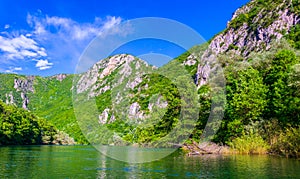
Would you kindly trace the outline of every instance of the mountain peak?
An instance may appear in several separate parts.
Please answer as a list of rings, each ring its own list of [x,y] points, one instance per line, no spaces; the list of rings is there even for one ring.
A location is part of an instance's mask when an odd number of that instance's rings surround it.
[[[250,52],[254,51],[269,50],[271,41],[280,39],[289,32],[291,28],[300,22],[300,4],[298,1],[284,0],[271,1],[269,0],[252,0],[247,4],[236,11],[233,15],[232,19],[228,22],[227,27],[223,32],[215,37],[211,42],[209,48],[217,54],[226,52],[233,51],[237,54],[241,55],[245,57],[249,55]]]
[[[249,3],[235,11],[231,20],[227,24],[227,28],[222,32],[213,38],[210,43],[208,49],[204,52],[197,70],[197,85],[201,86],[201,85],[206,83],[208,77],[212,67],[212,60],[215,56],[229,52],[247,58],[251,52],[257,52],[265,50],[269,50],[273,41],[279,40],[290,33],[290,31],[300,23],[300,1],[296,0],[251,0]]]
[[[111,56],[102,60],[101,60],[91,67],[86,73],[82,74],[78,82],[77,87],[77,93],[81,93],[90,89],[93,91],[99,88],[102,84],[106,84],[106,78],[110,76],[115,72],[117,72],[124,76],[128,75],[132,72],[132,68],[138,69],[139,67],[144,66],[149,66],[146,62],[140,59],[128,54],[119,54],[117,55]],[[100,93],[104,92],[111,87],[105,86],[104,85],[102,92],[100,89]],[[91,97],[92,96],[96,95],[92,92],[91,93]],[[131,67],[130,64],[133,64],[134,67]]]

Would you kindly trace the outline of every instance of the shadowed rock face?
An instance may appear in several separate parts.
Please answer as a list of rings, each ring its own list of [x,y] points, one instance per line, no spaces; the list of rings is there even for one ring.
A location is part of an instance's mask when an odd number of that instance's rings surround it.
[[[213,67],[212,65],[214,58],[210,57],[213,55],[216,56],[223,53],[232,52],[247,58],[247,57],[251,52],[256,51],[268,50],[272,41],[281,39],[285,34],[289,32],[292,27],[300,23],[300,15],[292,11],[293,8],[291,2],[293,1],[284,1],[280,3],[276,2],[277,4],[275,8],[270,10],[265,6],[259,4],[257,0],[253,0],[246,5],[238,9],[233,15],[232,19],[228,22],[227,27],[222,33],[213,38],[208,48],[200,59],[201,63],[199,64],[196,76],[197,76],[196,82],[198,86],[205,84]],[[253,13],[253,8],[261,7],[259,11],[253,16],[249,17],[249,14]],[[243,15],[245,20],[241,23],[242,20],[240,20]],[[236,22],[240,21],[240,23]]]

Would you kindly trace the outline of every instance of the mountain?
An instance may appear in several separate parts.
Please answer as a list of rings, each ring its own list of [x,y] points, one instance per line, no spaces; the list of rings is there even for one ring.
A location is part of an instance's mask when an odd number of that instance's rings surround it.
[[[248,152],[268,149],[270,151],[295,156],[300,153],[299,140],[295,136],[300,135],[300,92],[300,68],[299,64],[300,34],[300,2],[292,0],[252,0],[234,13],[225,30],[215,36],[209,43],[196,46],[170,62],[161,68],[157,68],[148,64],[144,61],[128,54],[120,54],[101,60],[84,73],[71,75],[63,74],[50,77],[26,76],[11,74],[0,74],[0,99],[6,103],[28,110],[50,122],[60,130],[67,133],[79,143],[96,143],[120,145],[137,144],[142,145],[167,146],[184,142],[188,138],[198,141],[208,138],[218,143],[224,143],[238,150],[244,149]],[[287,144],[290,138],[296,139]],[[219,117],[224,120],[218,122]]]
[[[270,50],[272,42],[282,39],[283,37],[290,38],[291,42],[295,44],[295,40],[299,42],[300,2],[295,0],[278,0],[274,1],[270,0],[252,0],[247,4],[234,12],[232,19],[227,24],[227,28],[216,36],[211,40],[207,49],[201,58],[202,62],[198,67],[197,74],[197,80],[199,85],[204,83],[207,79],[207,73],[209,73],[211,67],[210,63],[211,59],[220,54],[235,54],[247,58],[250,53]],[[298,36],[294,33],[297,28]],[[292,32],[291,36],[288,35]]]

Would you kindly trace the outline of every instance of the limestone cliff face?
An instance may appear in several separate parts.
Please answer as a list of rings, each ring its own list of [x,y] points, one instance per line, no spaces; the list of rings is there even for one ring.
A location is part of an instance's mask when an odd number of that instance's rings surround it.
[[[27,95],[29,92],[34,93],[34,89],[33,84],[35,77],[33,76],[29,76],[24,79],[22,78],[16,78],[14,81],[14,87],[18,93],[19,91],[21,96],[22,102],[22,108],[26,109],[27,111],[28,107],[29,99]],[[12,95],[10,96],[11,100],[10,103],[13,104],[13,97]]]
[[[88,98],[100,98],[107,91],[111,96],[111,102],[115,105],[114,109],[110,106],[104,106],[103,111],[100,112],[98,121],[100,125],[111,123],[115,121],[117,117],[122,118],[137,122],[145,120],[148,116],[144,110],[142,110],[141,105],[143,105],[136,101],[130,102],[126,99],[132,99],[136,96],[132,91],[136,89],[139,84],[144,81],[143,75],[147,74],[147,70],[150,72],[157,67],[148,65],[146,62],[131,55],[123,54],[110,57],[100,61],[94,65],[85,73],[80,75],[75,90],[78,95],[84,94]],[[149,108],[150,112],[154,106],[160,108],[167,108],[167,103],[160,98],[155,101],[151,101]],[[124,99],[126,103],[122,103]],[[118,113],[117,116],[113,113]],[[140,91],[141,89],[136,90]]]
[[[23,79],[21,78],[15,78],[14,83],[14,87],[17,91],[21,91],[26,93],[27,92],[34,92],[33,83],[33,82],[35,78],[34,76],[29,76]]]
[[[116,69],[122,66],[125,66],[123,75],[127,75],[131,73],[131,68],[127,65],[131,62],[136,58],[130,55],[122,54],[120,55],[116,55],[100,61],[91,67],[87,72],[82,75],[81,76],[77,84],[77,93],[82,93],[88,91],[90,91],[90,96],[93,97],[95,96],[103,93],[111,88],[112,87],[108,86],[107,81],[105,78],[106,77],[113,73]]]
[[[300,13],[294,10],[294,6],[296,3],[290,0],[267,1],[253,0],[246,5],[238,9],[233,15],[232,19],[228,22],[227,27],[223,32],[213,38],[208,48],[201,58],[201,63],[199,64],[196,76],[197,76],[196,83],[200,86],[206,83],[208,77],[211,70],[211,66],[210,64],[213,57],[219,54],[231,52],[246,57],[252,52],[257,51],[268,50],[272,41],[278,40],[288,33],[293,26],[300,23]]]

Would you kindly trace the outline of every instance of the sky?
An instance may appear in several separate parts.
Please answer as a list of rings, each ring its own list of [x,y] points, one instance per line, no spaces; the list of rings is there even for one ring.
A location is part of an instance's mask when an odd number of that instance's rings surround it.
[[[119,37],[129,36],[135,33],[134,27],[134,22],[140,23],[132,20],[138,18],[153,17],[162,18],[177,22],[199,34],[204,40],[208,40],[225,28],[227,23],[231,19],[232,14],[235,10],[248,2],[248,0],[223,0],[211,1],[189,0],[175,0],[169,1],[165,0],[145,0],[141,1],[131,0],[87,0],[83,1],[37,0],[0,0],[0,73],[15,73],[19,74],[49,76],[61,73],[71,74],[76,72],[76,68],[83,56],[84,52],[89,50],[91,42],[96,38],[102,42],[101,46],[96,46],[100,49],[94,48],[98,53],[94,60],[98,61],[108,56],[106,52],[101,54],[101,50],[106,49]],[[133,40],[114,49],[110,54],[127,53],[145,58],[149,57],[155,57],[155,60],[149,58],[148,62],[157,66],[161,66],[169,60],[176,57],[189,48],[198,43],[202,43],[202,41],[193,41],[183,48],[175,44],[165,40],[146,38],[145,39]],[[166,29],[170,32],[177,33],[179,38],[185,38],[185,34],[176,29]],[[142,28],[142,30],[151,32],[151,30],[158,29],[160,25],[151,29]],[[161,24],[162,29],[167,22]],[[100,37],[106,40],[101,41]],[[131,25],[127,22],[133,22]],[[165,32],[167,36],[169,32]]]

